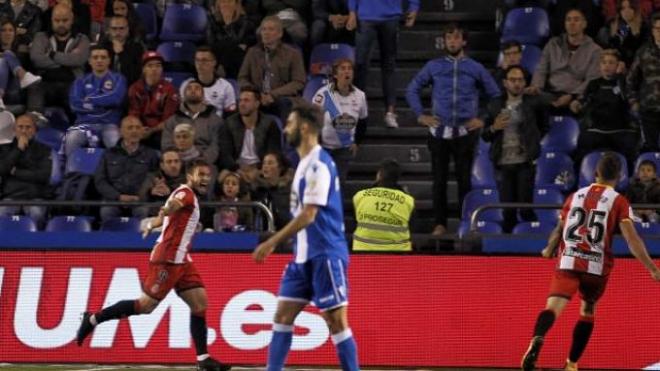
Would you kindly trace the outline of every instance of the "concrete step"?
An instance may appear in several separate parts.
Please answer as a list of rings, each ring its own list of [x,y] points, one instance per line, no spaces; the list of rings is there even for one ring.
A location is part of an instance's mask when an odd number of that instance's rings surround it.
[[[416,116],[414,112],[406,105],[400,105],[396,107],[397,120],[400,127],[415,127],[420,125],[417,122]],[[369,106],[369,126],[384,126],[384,119],[386,111],[387,111],[383,105],[373,107]]]
[[[420,14],[433,12],[454,13],[494,13],[497,7],[497,1],[491,0],[422,0],[420,6]]]
[[[387,157],[391,157],[397,160],[400,164],[409,163],[417,164],[420,163],[425,163],[430,164],[431,159],[430,154],[426,145],[396,145],[398,144],[382,145],[367,144],[360,146],[356,157],[353,161],[353,163],[378,163],[383,159]]]
[[[402,29],[399,36],[399,52],[422,51],[433,49],[440,50],[441,42],[437,39],[441,37],[441,31],[431,31]],[[497,50],[499,43],[499,37],[498,33],[487,31],[468,32],[468,40],[467,44],[471,50]]]

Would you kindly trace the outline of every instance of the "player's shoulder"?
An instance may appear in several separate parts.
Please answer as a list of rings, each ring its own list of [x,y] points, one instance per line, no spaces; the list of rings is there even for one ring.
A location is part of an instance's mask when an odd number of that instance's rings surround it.
[[[318,89],[314,95],[312,99],[312,102],[318,105],[322,104],[324,102],[325,98],[325,93],[329,91],[331,85],[330,84],[326,84]]]
[[[180,185],[179,187],[175,189],[172,193],[172,197],[181,201],[185,200],[187,198],[194,197],[194,193],[191,188],[190,188],[185,185]]]

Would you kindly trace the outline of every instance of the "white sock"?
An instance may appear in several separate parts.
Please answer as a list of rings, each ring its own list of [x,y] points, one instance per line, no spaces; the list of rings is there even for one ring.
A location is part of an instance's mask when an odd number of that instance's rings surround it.
[[[208,358],[209,358],[209,354],[201,354],[203,355],[198,355],[197,357],[197,361],[199,362],[203,361]]]
[[[336,334],[333,334],[331,337],[333,344],[338,344],[345,340],[353,336],[351,329],[349,328],[348,328],[343,331]]]

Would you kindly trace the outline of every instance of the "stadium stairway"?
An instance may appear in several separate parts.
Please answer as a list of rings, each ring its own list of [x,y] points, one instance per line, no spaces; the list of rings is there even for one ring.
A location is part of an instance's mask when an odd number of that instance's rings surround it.
[[[410,29],[401,26],[400,32],[396,76],[398,129],[389,129],[384,126],[384,108],[378,50],[374,50],[366,92],[369,106],[369,123],[366,138],[350,168],[348,180],[344,190],[344,199],[347,231],[351,232],[356,228],[351,199],[356,192],[373,184],[378,164],[384,157],[395,157],[403,167],[401,182],[416,199],[416,208],[411,221],[411,229],[416,248],[423,250],[453,250],[457,237],[455,233],[458,227],[460,210],[457,197],[457,186],[453,172],[453,164],[450,164],[449,199],[450,218],[448,228],[451,233],[441,239],[431,239],[429,234],[434,225],[432,214],[431,169],[430,157],[426,144],[428,130],[416,124],[416,119],[405,100],[405,87],[426,62],[441,55],[440,46],[437,39],[443,26],[449,22],[459,22],[468,32],[468,54],[486,66],[493,66],[497,58],[500,37],[495,30],[496,2],[475,0],[422,0],[421,7],[415,26]],[[430,89],[421,93],[425,108],[430,106]]]

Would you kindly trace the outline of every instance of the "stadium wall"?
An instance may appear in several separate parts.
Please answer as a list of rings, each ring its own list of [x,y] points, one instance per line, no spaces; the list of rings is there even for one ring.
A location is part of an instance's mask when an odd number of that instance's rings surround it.
[[[350,322],[359,345],[361,363],[366,366],[408,367],[412,366],[517,367],[528,342],[537,313],[543,307],[554,263],[534,257],[353,255],[349,272]],[[81,312],[140,295],[140,277],[146,272],[148,252],[31,251],[0,251],[0,362],[97,363],[191,363],[195,355],[189,333],[189,312],[185,304],[172,292],[152,314],[101,324],[81,349],[73,343]],[[291,257],[284,255],[273,255],[264,266],[255,264],[247,253],[196,253],[194,258],[208,289],[210,303],[207,313],[211,354],[231,364],[264,364],[270,336],[270,322],[276,306],[276,292],[283,267]],[[660,326],[660,286],[652,280],[640,263],[622,257],[617,262],[606,293],[597,310],[594,337],[580,363],[582,368],[615,369],[660,368],[660,354],[657,331]],[[317,310],[310,308],[299,316],[289,363],[303,365],[330,365],[337,364],[327,329]],[[539,362],[539,367],[561,367],[567,355],[573,326],[577,318],[578,301],[574,300],[549,334]]]

